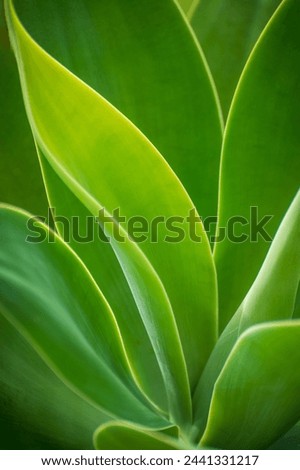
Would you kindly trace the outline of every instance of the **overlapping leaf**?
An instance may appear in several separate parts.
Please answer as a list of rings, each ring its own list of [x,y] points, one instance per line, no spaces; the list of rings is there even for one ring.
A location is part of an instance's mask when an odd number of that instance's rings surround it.
[[[177,0],[178,3],[189,20],[190,19],[191,19],[197,9],[200,0]]]
[[[1,415],[0,424],[0,449],[93,449],[92,435],[96,427],[109,419],[109,418],[76,394],[59,379],[54,374],[17,330],[6,320],[4,316],[0,315],[1,345],[0,372]]]
[[[219,284],[220,325],[222,330],[240,304],[255,278],[269,247],[269,238],[273,237],[286,210],[299,186],[300,162],[299,158],[300,144],[300,135],[298,129],[300,110],[298,103],[300,95],[299,77],[300,49],[300,3],[295,0],[287,0],[279,8],[263,34],[246,67],[238,88],[225,132],[221,173],[219,219],[219,234],[235,216],[244,218],[238,220],[234,228],[235,232],[215,245],[215,255]],[[239,238],[232,241],[233,234]]]
[[[293,315],[300,273],[299,229],[300,223],[300,193],[298,192],[285,217],[279,228],[262,267],[254,283],[234,316],[225,329],[218,341],[209,359],[194,396],[195,421],[197,428],[197,432],[202,432],[205,426],[214,385],[233,347],[241,333],[247,328],[256,324],[268,321],[291,319]]]
[[[300,383],[300,372],[299,368],[300,354],[299,344],[300,338],[300,321],[292,321],[267,323],[252,327],[243,334],[232,351],[215,385],[206,429],[200,444],[219,448],[232,449],[256,449],[267,448],[278,438],[298,421],[300,417],[300,401],[299,397]]]
[[[298,192],[277,233],[264,263],[256,279],[249,292],[243,301],[240,308],[241,312],[241,319],[239,329],[240,333],[250,326],[266,321],[278,320],[286,318],[292,318],[300,279],[300,250],[299,246],[300,234],[300,192]]]
[[[84,266],[74,254],[58,237],[39,222],[34,223],[41,236],[47,237],[47,241],[37,243],[27,238],[30,233],[27,227],[29,214],[3,206],[1,214],[1,310],[8,320],[12,322],[32,344],[48,364],[69,386],[95,405],[115,416],[122,416],[126,419],[149,425],[160,426],[163,421],[154,412],[134,383],[115,320],[110,308]]]
[[[37,141],[51,165],[63,180],[76,194],[79,199],[96,215],[102,204],[110,214],[118,206],[127,217],[142,213],[150,223],[159,213],[167,218],[173,215],[186,217],[192,205],[175,176],[158,153],[142,135],[128,121],[103,99],[69,73],[43,51],[27,34],[14,15],[14,42],[18,56],[22,54],[22,60],[19,64],[29,115]],[[127,239],[121,244],[113,239],[112,243],[140,309],[159,358],[163,373],[168,373],[169,367],[173,368],[168,385],[176,380],[176,394],[184,390],[185,382],[176,335],[166,301],[162,304],[156,287],[156,295],[148,298],[149,304],[145,304],[145,284],[149,288],[153,283],[154,272],[142,254],[142,249],[158,273],[167,290],[180,332],[192,383],[203,365],[215,338],[215,277],[208,244],[203,231],[198,227],[203,239],[201,244],[193,244],[188,238],[186,222],[184,240],[179,243],[161,243],[166,234],[165,227],[159,227],[157,244],[145,243],[141,249]],[[203,341],[199,349],[199,330],[203,336]],[[155,175],[155,179],[149,181],[148,175]],[[61,106],[63,99],[64,105],[58,110],[58,102]],[[159,311],[164,311],[164,315],[158,316]]]
[[[119,422],[111,422],[99,427],[94,434],[94,444],[96,449],[115,450],[136,450],[140,449],[147,450],[174,450],[180,448],[180,444],[179,441],[165,434],[157,432],[146,432],[146,431],[125,423]]]
[[[251,51],[262,30],[279,4],[281,0],[201,0],[194,11],[191,19],[191,23],[203,49],[214,77],[222,105],[224,115],[227,116],[234,92],[241,73]]]
[[[87,209],[68,188],[57,175],[39,149],[38,151],[45,179],[50,205],[54,209],[57,228],[61,234],[76,251],[92,274],[112,309],[118,324],[130,362],[146,394],[163,409],[167,411],[166,391],[156,357],[148,335],[139,314],[128,284],[115,255],[105,236],[99,225]],[[63,218],[56,213],[56,207],[60,209]]]
[[[158,149],[169,163],[187,189],[202,217],[216,215],[217,209],[217,192],[221,141],[222,137],[220,111],[204,57],[178,9],[174,0],[132,0],[128,2],[121,0],[76,0],[76,9],[73,0],[26,0],[15,0],[15,6],[25,27],[39,44],[54,57],[114,105],[136,125]]]
[[[171,419],[188,432],[190,419],[190,384],[193,389],[214,344],[216,335],[216,292],[214,268],[205,234],[198,225],[202,244],[193,244],[189,239],[190,224],[183,223],[183,241],[166,243],[167,227],[158,224],[156,242],[135,244],[128,235],[126,223],[106,220],[117,207],[127,218],[143,215],[149,225],[155,216],[186,217],[193,206],[178,180],[156,149],[132,123],[136,124],[163,154],[182,179],[203,215],[214,215],[216,200],[216,150],[219,146],[220,126],[214,95],[203,60],[173,0],[162,2],[133,1],[131,15],[121,0],[76,2],[41,1],[17,2],[17,10],[30,33],[47,51],[42,50],[23,27],[8,0],[7,5],[11,36],[17,58],[28,115],[37,145],[51,203],[70,220],[77,214],[81,231],[89,214],[98,215],[101,226],[111,243],[72,244],[86,264],[112,306],[123,337],[127,344],[125,352],[112,312],[80,262],[55,236],[55,247],[21,244],[21,215],[7,208],[3,210],[5,224],[2,277],[5,315],[22,331],[66,382],[98,406],[104,407],[113,415],[154,428],[164,428],[166,421],[154,414],[154,405],[147,401],[134,381],[140,383],[143,390],[161,409],[166,410],[166,391]],[[300,376],[298,372],[300,329],[299,321],[272,321],[299,317],[299,258],[297,221],[300,195],[296,198],[278,232],[260,272],[256,275],[269,247],[264,239],[253,240],[254,217],[276,214],[266,228],[272,237],[297,187],[299,140],[296,127],[299,111],[294,101],[300,90],[297,80],[299,6],[295,0],[286,0],[264,33],[245,70],[229,118],[223,153],[219,222],[219,234],[230,217],[251,215],[246,242],[233,245],[229,239],[217,244],[215,254],[220,282],[221,330],[236,311],[212,353],[194,395],[195,415],[191,438],[202,446],[225,448],[267,447],[279,437],[278,446],[291,446],[299,433],[296,425],[281,443],[281,437],[300,419]],[[172,449],[181,445],[168,435],[146,431],[122,422],[100,426],[95,435],[96,448],[152,448]],[[192,75],[201,84],[200,88],[187,94],[186,82]],[[72,299],[77,262],[83,281]],[[189,17],[196,3],[181,0],[181,5]],[[45,266],[49,269],[50,279],[30,269]],[[248,46],[254,41],[259,23],[254,19]],[[143,76],[133,65],[137,56],[142,57]],[[220,5],[214,0],[206,10],[214,16]],[[70,409],[81,409],[80,400],[70,398]],[[96,294],[87,300],[85,294],[91,283]],[[68,337],[65,345],[58,344],[54,332],[58,329],[58,338]],[[54,408],[49,414],[51,440],[52,420],[59,408]],[[70,259],[60,272],[65,249]],[[99,325],[106,327],[105,339],[112,338],[108,348]],[[92,314],[93,310],[105,312],[101,321]],[[42,442],[34,434],[37,428],[34,419],[32,442]],[[66,29],[61,22],[69,11],[69,24]],[[163,31],[166,17],[169,21],[171,33]],[[272,55],[273,50],[279,51],[280,66]],[[202,210],[204,197],[209,199],[207,212]],[[12,391],[9,374],[8,392],[19,405]],[[91,367],[84,370],[82,360],[85,356]],[[277,1],[263,3],[267,9],[272,9]],[[12,253],[26,261],[20,267]],[[49,56],[47,52],[67,66],[67,70]],[[289,158],[289,170],[284,172],[286,154]],[[252,206],[259,206],[260,214],[253,215]],[[146,13],[149,20],[146,26],[140,20]],[[99,376],[108,388],[102,393]],[[67,417],[64,429],[75,422]],[[124,241],[114,238],[117,228]],[[51,295],[52,306],[42,302]],[[56,386],[49,380],[50,388],[55,394]],[[199,170],[204,180],[199,189]],[[75,77],[70,71],[85,81],[92,89]],[[120,25],[120,37],[113,27]],[[183,53],[179,60],[175,53],[179,50]],[[51,27],[52,35],[43,30]]]

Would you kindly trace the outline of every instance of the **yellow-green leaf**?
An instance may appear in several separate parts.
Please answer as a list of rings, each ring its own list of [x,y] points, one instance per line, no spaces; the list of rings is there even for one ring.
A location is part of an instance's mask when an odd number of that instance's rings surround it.
[[[25,31],[9,5],[8,12],[13,42],[18,60],[28,115],[38,144],[51,165],[64,182],[95,216],[103,206],[109,216],[118,206],[127,219],[141,213],[150,224],[156,216],[186,218],[193,205],[174,174],[154,147],[128,120],[99,95],[70,73],[41,49]],[[188,416],[189,394],[181,348],[177,330],[178,326],[192,386],[196,381],[216,339],[216,316],[215,303],[216,297],[214,268],[207,239],[201,225],[198,230],[203,243],[192,243],[188,235],[189,224],[183,220],[184,239],[179,243],[164,243],[167,231],[164,223],[159,226],[157,243],[146,242],[140,246],[128,239],[123,226],[120,234],[125,235],[123,244],[112,238],[111,242],[133,293],[154,348],[166,383],[173,415]],[[112,227],[105,226],[106,232],[111,235]],[[177,325],[173,321],[173,309]],[[199,349],[199,334],[202,339]],[[146,296],[151,288],[151,296]]]
[[[179,441],[167,435],[160,432],[149,432],[131,425],[120,422],[110,422],[99,427],[94,434],[94,445],[96,449],[103,450],[174,450],[180,448]]]

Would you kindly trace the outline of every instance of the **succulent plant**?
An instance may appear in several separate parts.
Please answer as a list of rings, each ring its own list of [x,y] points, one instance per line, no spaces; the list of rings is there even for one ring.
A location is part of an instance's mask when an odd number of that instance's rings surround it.
[[[300,333],[299,286],[300,260],[299,240],[300,196],[299,192],[300,114],[300,3],[296,0],[261,2],[145,0],[75,0],[4,1],[10,40],[17,63],[23,98],[38,157],[33,156],[29,129],[22,113],[10,51],[3,53],[6,75],[1,76],[3,103],[1,118],[4,163],[1,210],[0,289],[2,377],[0,384],[4,406],[2,412],[4,448],[86,448],[109,449],[241,449],[300,448]],[[38,160],[52,217],[46,217]]]

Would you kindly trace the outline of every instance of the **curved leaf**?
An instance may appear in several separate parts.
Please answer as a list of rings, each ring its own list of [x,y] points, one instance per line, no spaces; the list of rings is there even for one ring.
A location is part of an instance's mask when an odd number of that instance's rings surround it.
[[[2,449],[93,449],[92,437],[95,427],[109,419],[97,409],[81,398],[68,388],[63,382],[59,380],[28,343],[19,333],[4,317],[0,314],[1,343],[0,366],[0,391],[1,397],[0,410],[1,414],[0,423],[0,443]]]
[[[225,329],[218,341],[210,357],[194,394],[194,421],[197,432],[203,432],[205,426],[214,385],[230,352],[242,331],[249,327],[262,322],[279,320],[292,319],[300,272],[299,226],[300,210],[300,193],[298,192],[285,217],[279,228],[262,267],[256,279],[243,302]]]
[[[269,247],[269,238],[273,237],[284,214],[299,186],[300,160],[299,161],[300,137],[297,124],[300,118],[300,109],[297,102],[300,97],[299,74],[300,52],[300,3],[296,0],[287,0],[281,5],[261,37],[245,69],[236,94],[226,127],[222,159],[219,215],[218,228],[226,227],[230,219],[236,216],[243,217],[243,226],[238,222],[235,228],[237,237],[244,235],[244,240],[240,239],[238,243],[227,237],[215,245],[215,259],[218,271],[220,324],[222,330],[242,301],[256,276]],[[259,227],[260,222],[267,236]]]
[[[159,215],[167,219],[176,215],[183,218],[183,240],[179,243],[164,243],[167,232],[165,225],[159,225],[157,244],[148,239],[140,247],[125,236],[121,243],[111,237],[111,242],[142,314],[164,375],[174,412],[178,413],[179,406],[174,405],[174,399],[179,392],[181,406],[189,401],[176,326],[173,322],[169,304],[160,282],[164,284],[174,311],[192,383],[194,384],[214,343],[216,334],[215,289],[215,274],[208,243],[202,227],[198,227],[203,243],[192,243],[188,236],[189,224],[185,219],[193,206],[177,179],[160,155],[136,128],[99,95],[85,85],[44,52],[29,36],[18,21],[14,13],[10,12],[14,31],[12,39],[16,49],[20,69],[27,109],[36,140],[53,168],[68,186],[95,216],[104,205],[106,215],[111,215],[116,207],[128,218],[142,214],[149,224]],[[145,296],[145,288],[153,285],[156,278],[155,295]],[[106,224],[105,229],[110,235],[113,229]],[[199,349],[199,333],[203,339]],[[121,235],[125,234],[124,227],[120,227]]]
[[[74,249],[87,267],[100,288],[112,309],[120,330],[129,361],[141,386],[147,395],[160,407],[164,410],[168,410],[166,391],[158,364],[157,359],[125,277],[116,257],[109,243],[102,241],[106,238],[99,225],[86,208],[68,188],[57,175],[39,149],[37,149],[43,171],[50,206],[56,210],[60,209],[60,213],[55,212],[57,229],[62,236],[70,242],[70,246]],[[78,231],[74,224],[78,224]],[[59,215],[63,213],[64,219]],[[89,240],[84,242],[84,237]],[[88,223],[92,220],[92,224]]]
[[[15,209],[5,207],[1,209],[1,310],[6,317],[26,338],[35,348],[47,363],[72,389],[95,405],[105,410],[110,414],[150,426],[160,426],[164,420],[151,411],[132,379],[131,373],[114,317],[107,303],[86,269],[79,259],[59,238],[40,222],[35,221],[35,227],[44,238],[44,242],[38,243],[27,238],[30,233],[27,226],[30,215]]]
[[[26,0],[15,0],[16,9],[25,27],[36,41],[50,54],[115,106],[141,130],[163,155],[186,187],[201,216],[214,216],[217,212],[217,197],[220,154],[222,138],[222,126],[218,101],[203,54],[176,5],[174,0],[132,0],[128,2],[121,0],[77,0],[75,9],[73,0]]]
[[[250,328],[241,336],[230,355],[215,385],[206,429],[200,444],[226,449],[258,449],[267,448],[278,438],[300,419],[300,372],[299,368],[300,356],[300,321],[292,321],[268,323]]]
[[[240,306],[241,311],[240,334],[249,327],[255,324],[267,321],[278,320],[286,318],[292,318],[300,279],[300,249],[299,245],[300,237],[300,191],[296,196],[281,224],[259,273],[250,290]]]
[[[201,0],[194,11],[191,23],[194,30],[204,51],[216,83],[220,98],[224,115],[227,116],[237,83],[250,52],[264,27],[271,16],[282,0]]]
[[[191,432],[191,439],[195,442],[199,440],[204,431],[206,425],[213,392],[216,381],[224,366],[224,364],[239,336],[240,314],[240,310],[232,319],[227,326],[218,340],[212,353],[201,376],[193,396],[193,411],[194,409],[193,426]]]
[[[181,448],[177,440],[165,434],[158,432],[149,432],[122,422],[110,422],[99,427],[94,434],[94,445],[96,449],[103,450],[172,450]]]

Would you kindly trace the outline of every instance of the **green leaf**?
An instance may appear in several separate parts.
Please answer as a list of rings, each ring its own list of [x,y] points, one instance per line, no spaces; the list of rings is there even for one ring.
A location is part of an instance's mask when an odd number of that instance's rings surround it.
[[[261,269],[249,292],[243,301],[239,309],[241,310],[240,334],[249,327],[255,324],[267,321],[278,320],[293,317],[294,308],[300,279],[300,250],[299,246],[300,234],[300,193],[299,190],[283,221],[276,235]]]
[[[300,321],[292,321],[268,323],[250,328],[241,336],[230,355],[215,385],[206,429],[201,441],[201,445],[227,449],[262,449],[268,447],[300,419],[300,401],[299,397],[300,381],[300,372],[299,368],[300,356]]]
[[[194,11],[191,23],[194,30],[204,51],[216,83],[222,105],[224,116],[227,116],[234,92],[243,68],[254,45],[265,25],[282,0],[201,0]]]
[[[119,422],[110,422],[99,427],[94,434],[94,445],[96,449],[103,450],[170,450],[181,449],[179,441],[165,434],[157,432],[149,432],[125,423]]]
[[[40,222],[35,221],[34,225],[44,242],[27,238],[32,233],[27,229],[33,224],[29,214],[4,206],[1,210],[1,311],[5,316],[25,337],[60,378],[81,396],[110,414],[150,426],[160,426],[164,420],[155,415],[132,379],[131,373],[116,323],[109,306],[82,263],[64,242]]]
[[[298,103],[300,96],[299,75],[300,53],[300,2],[293,0],[288,0],[282,4],[261,37],[243,73],[228,120],[224,139],[220,188],[219,231],[226,227],[230,219],[236,216],[245,218],[236,222],[235,236],[245,235],[244,239],[234,242],[228,238],[216,243],[215,254],[219,284],[219,296],[220,326],[222,330],[242,301],[254,280],[269,248],[269,242],[265,240],[266,235],[259,231],[258,224],[263,220],[262,227],[272,239],[286,210],[299,187],[300,161],[299,157],[300,145],[300,136],[297,124],[300,118],[300,110]],[[263,219],[268,216],[272,216],[271,220]]]
[[[177,4],[178,3],[188,19],[191,20],[196,10],[198,5],[201,0],[177,0]]]
[[[300,285],[299,283],[298,288],[295,303],[293,315],[294,318],[300,318]]]
[[[76,0],[76,9],[73,0],[29,0],[25,2],[16,0],[15,5],[24,26],[41,46],[67,68],[115,106],[140,129],[162,154],[185,186],[202,217],[216,215],[220,151],[222,139],[222,125],[217,100],[205,59],[187,25],[173,0],[132,0],[128,2],[121,0],[100,1],[96,0]]]
[[[300,450],[300,421],[283,436],[273,444],[270,448],[272,450]]]
[[[47,210],[47,202],[45,192],[30,130],[24,110],[18,75],[16,72],[15,63],[10,47],[8,36],[4,19],[3,3],[1,1],[0,6],[0,96],[1,103],[0,110],[0,140],[1,144],[0,151],[0,172],[1,176],[0,195],[0,201],[20,206],[28,210],[37,215],[45,215]]]
[[[206,422],[214,385],[221,371],[230,352],[241,333],[247,328],[261,322],[292,319],[300,271],[299,229],[300,207],[300,195],[299,191],[286,214],[280,226],[260,271],[243,302],[225,329],[218,341],[207,363],[194,394],[194,411],[195,432],[203,432]]]
[[[193,396],[193,403],[194,415],[193,426],[191,432],[191,439],[195,442],[199,440],[204,431],[207,421],[211,400],[214,389],[215,383],[224,366],[224,364],[239,336],[240,314],[240,310],[232,319],[227,326],[218,340],[212,353],[201,376]]]
[[[87,209],[59,178],[39,149],[38,150],[39,158],[43,170],[50,207],[55,208],[55,218],[57,230],[76,252],[88,268],[104,295],[112,309],[116,318],[130,363],[141,386],[147,395],[160,407],[164,410],[168,410],[166,391],[154,351],[123,272],[109,243],[102,241],[106,238],[97,222]],[[64,214],[63,218],[58,214]],[[83,241],[86,236],[87,242]],[[102,239],[98,236],[100,232]],[[78,235],[82,237],[81,241]]]
[[[168,219],[174,216],[183,218],[183,240],[179,243],[165,242],[168,231],[164,223],[159,225],[157,244],[148,239],[139,245],[128,238],[123,226],[119,225],[120,233],[124,238],[123,243],[112,237],[113,227],[102,220],[107,234],[111,236],[111,243],[129,283],[156,353],[166,383],[173,415],[177,415],[177,420],[188,416],[189,393],[177,329],[172,316],[171,305],[174,312],[188,367],[191,384],[194,385],[216,340],[216,292],[214,267],[208,243],[202,226],[198,225],[198,232],[202,238],[202,243],[192,243],[189,237],[189,225],[186,219],[193,206],[177,178],[154,147],[128,120],[100,96],[71,74],[42,50],[24,30],[14,13],[8,11],[13,41],[17,54],[28,114],[36,140],[51,165],[64,182],[94,215],[104,206],[106,216],[110,216],[115,208],[120,208],[120,213],[128,218],[141,213],[149,224],[158,216]],[[170,304],[161,282],[168,293]]]
[[[0,413],[0,435],[1,449],[93,449],[92,437],[95,427],[109,419],[96,408],[78,396],[60,380],[56,376],[21,335],[4,317],[0,314],[1,343],[0,366],[0,392],[1,396]]]

